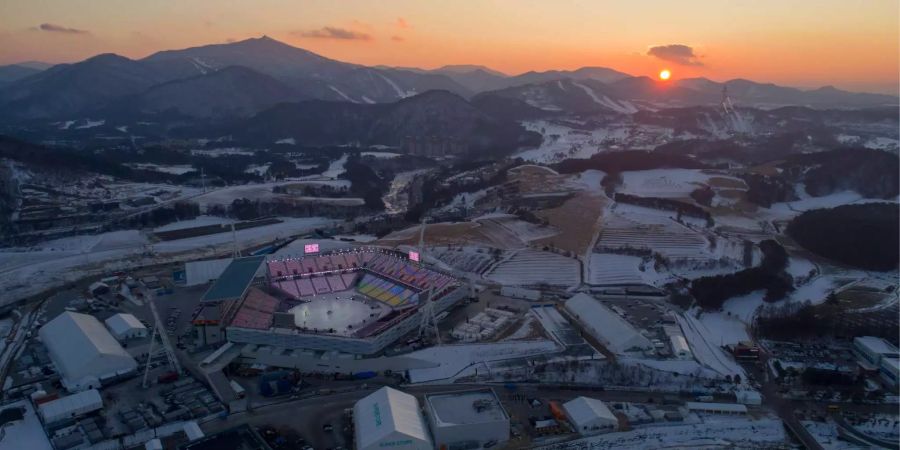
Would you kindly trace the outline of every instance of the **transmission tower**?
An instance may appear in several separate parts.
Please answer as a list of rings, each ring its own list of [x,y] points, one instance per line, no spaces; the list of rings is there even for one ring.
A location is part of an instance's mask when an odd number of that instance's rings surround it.
[[[165,354],[172,370],[181,376],[182,369],[172,348],[167,334],[163,329],[161,320],[158,313],[155,302],[156,298],[155,293],[150,293],[148,297],[149,305],[154,318],[153,332],[151,338],[150,346],[148,353],[142,385],[144,388],[148,388],[148,378],[151,360],[154,355],[153,350],[154,343],[157,336],[159,337]]]

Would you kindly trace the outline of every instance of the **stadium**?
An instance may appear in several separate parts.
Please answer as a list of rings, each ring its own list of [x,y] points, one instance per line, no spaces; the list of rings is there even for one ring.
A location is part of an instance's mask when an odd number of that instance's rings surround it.
[[[419,326],[423,302],[430,297],[434,303],[435,314],[443,311],[463,297],[465,291],[458,280],[450,275],[415,261],[419,256],[413,252],[409,254],[373,247],[367,247],[324,253],[309,247],[305,255],[296,257],[252,257],[235,259],[210,288],[202,300],[205,307],[194,321],[201,322],[214,316],[216,328],[225,330],[223,339],[235,344],[250,344],[285,349],[302,349],[373,355]],[[257,275],[263,270],[264,280]]]

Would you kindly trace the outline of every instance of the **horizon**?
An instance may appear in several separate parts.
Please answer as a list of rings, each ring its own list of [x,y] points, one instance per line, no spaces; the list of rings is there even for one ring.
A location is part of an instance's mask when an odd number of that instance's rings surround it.
[[[784,5],[773,1],[748,5],[695,1],[687,5],[656,5],[648,8],[644,3],[600,5],[575,1],[556,3],[494,1],[480,4],[477,12],[467,3],[395,1],[389,7],[353,0],[343,3],[341,8],[317,2],[294,3],[281,0],[268,1],[265,6],[243,2],[221,5],[199,0],[173,18],[168,4],[120,4],[106,0],[84,4],[51,0],[41,5],[13,4],[0,24],[0,39],[13,45],[0,46],[0,64],[40,61],[55,64],[76,62],[101,53],[113,53],[137,60],[156,52],[243,40],[264,35],[332,59],[362,65],[431,69],[448,65],[481,65],[509,75],[586,67],[605,67],[633,75],[654,77],[660,70],[671,69],[673,79],[706,78],[720,82],[738,78],[805,89],[833,86],[847,91],[898,94],[900,77],[898,4],[890,1],[867,2],[862,8],[837,1]],[[156,31],[165,25],[167,34]],[[815,16],[804,12],[815,9]]]

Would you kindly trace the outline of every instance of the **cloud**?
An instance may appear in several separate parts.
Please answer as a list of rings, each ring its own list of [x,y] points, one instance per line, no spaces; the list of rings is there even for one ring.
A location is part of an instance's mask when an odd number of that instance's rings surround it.
[[[653,46],[647,51],[647,55],[677,64],[689,66],[703,66],[699,55],[695,54],[693,48],[689,46],[681,44],[669,44],[671,45]]]
[[[90,34],[90,31],[66,27],[60,25],[48,23],[43,23],[36,28],[41,31],[60,33],[65,34],[86,35]]]
[[[414,27],[402,17],[398,17],[395,23],[398,28],[403,29],[410,29]]]
[[[341,40],[352,40],[369,41],[373,39],[371,35],[366,33],[335,27],[326,26],[319,29],[314,30],[294,32],[293,34],[306,38],[332,39]]]
[[[402,36],[396,35],[392,35],[391,38],[392,41],[397,42],[404,42],[406,39]]]

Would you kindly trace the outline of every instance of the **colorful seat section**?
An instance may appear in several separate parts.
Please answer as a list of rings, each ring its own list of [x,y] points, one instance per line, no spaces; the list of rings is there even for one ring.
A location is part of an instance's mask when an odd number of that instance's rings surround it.
[[[366,272],[361,278],[357,286],[358,291],[368,296],[395,307],[408,306],[414,302],[415,296],[415,292],[391,281]]]

